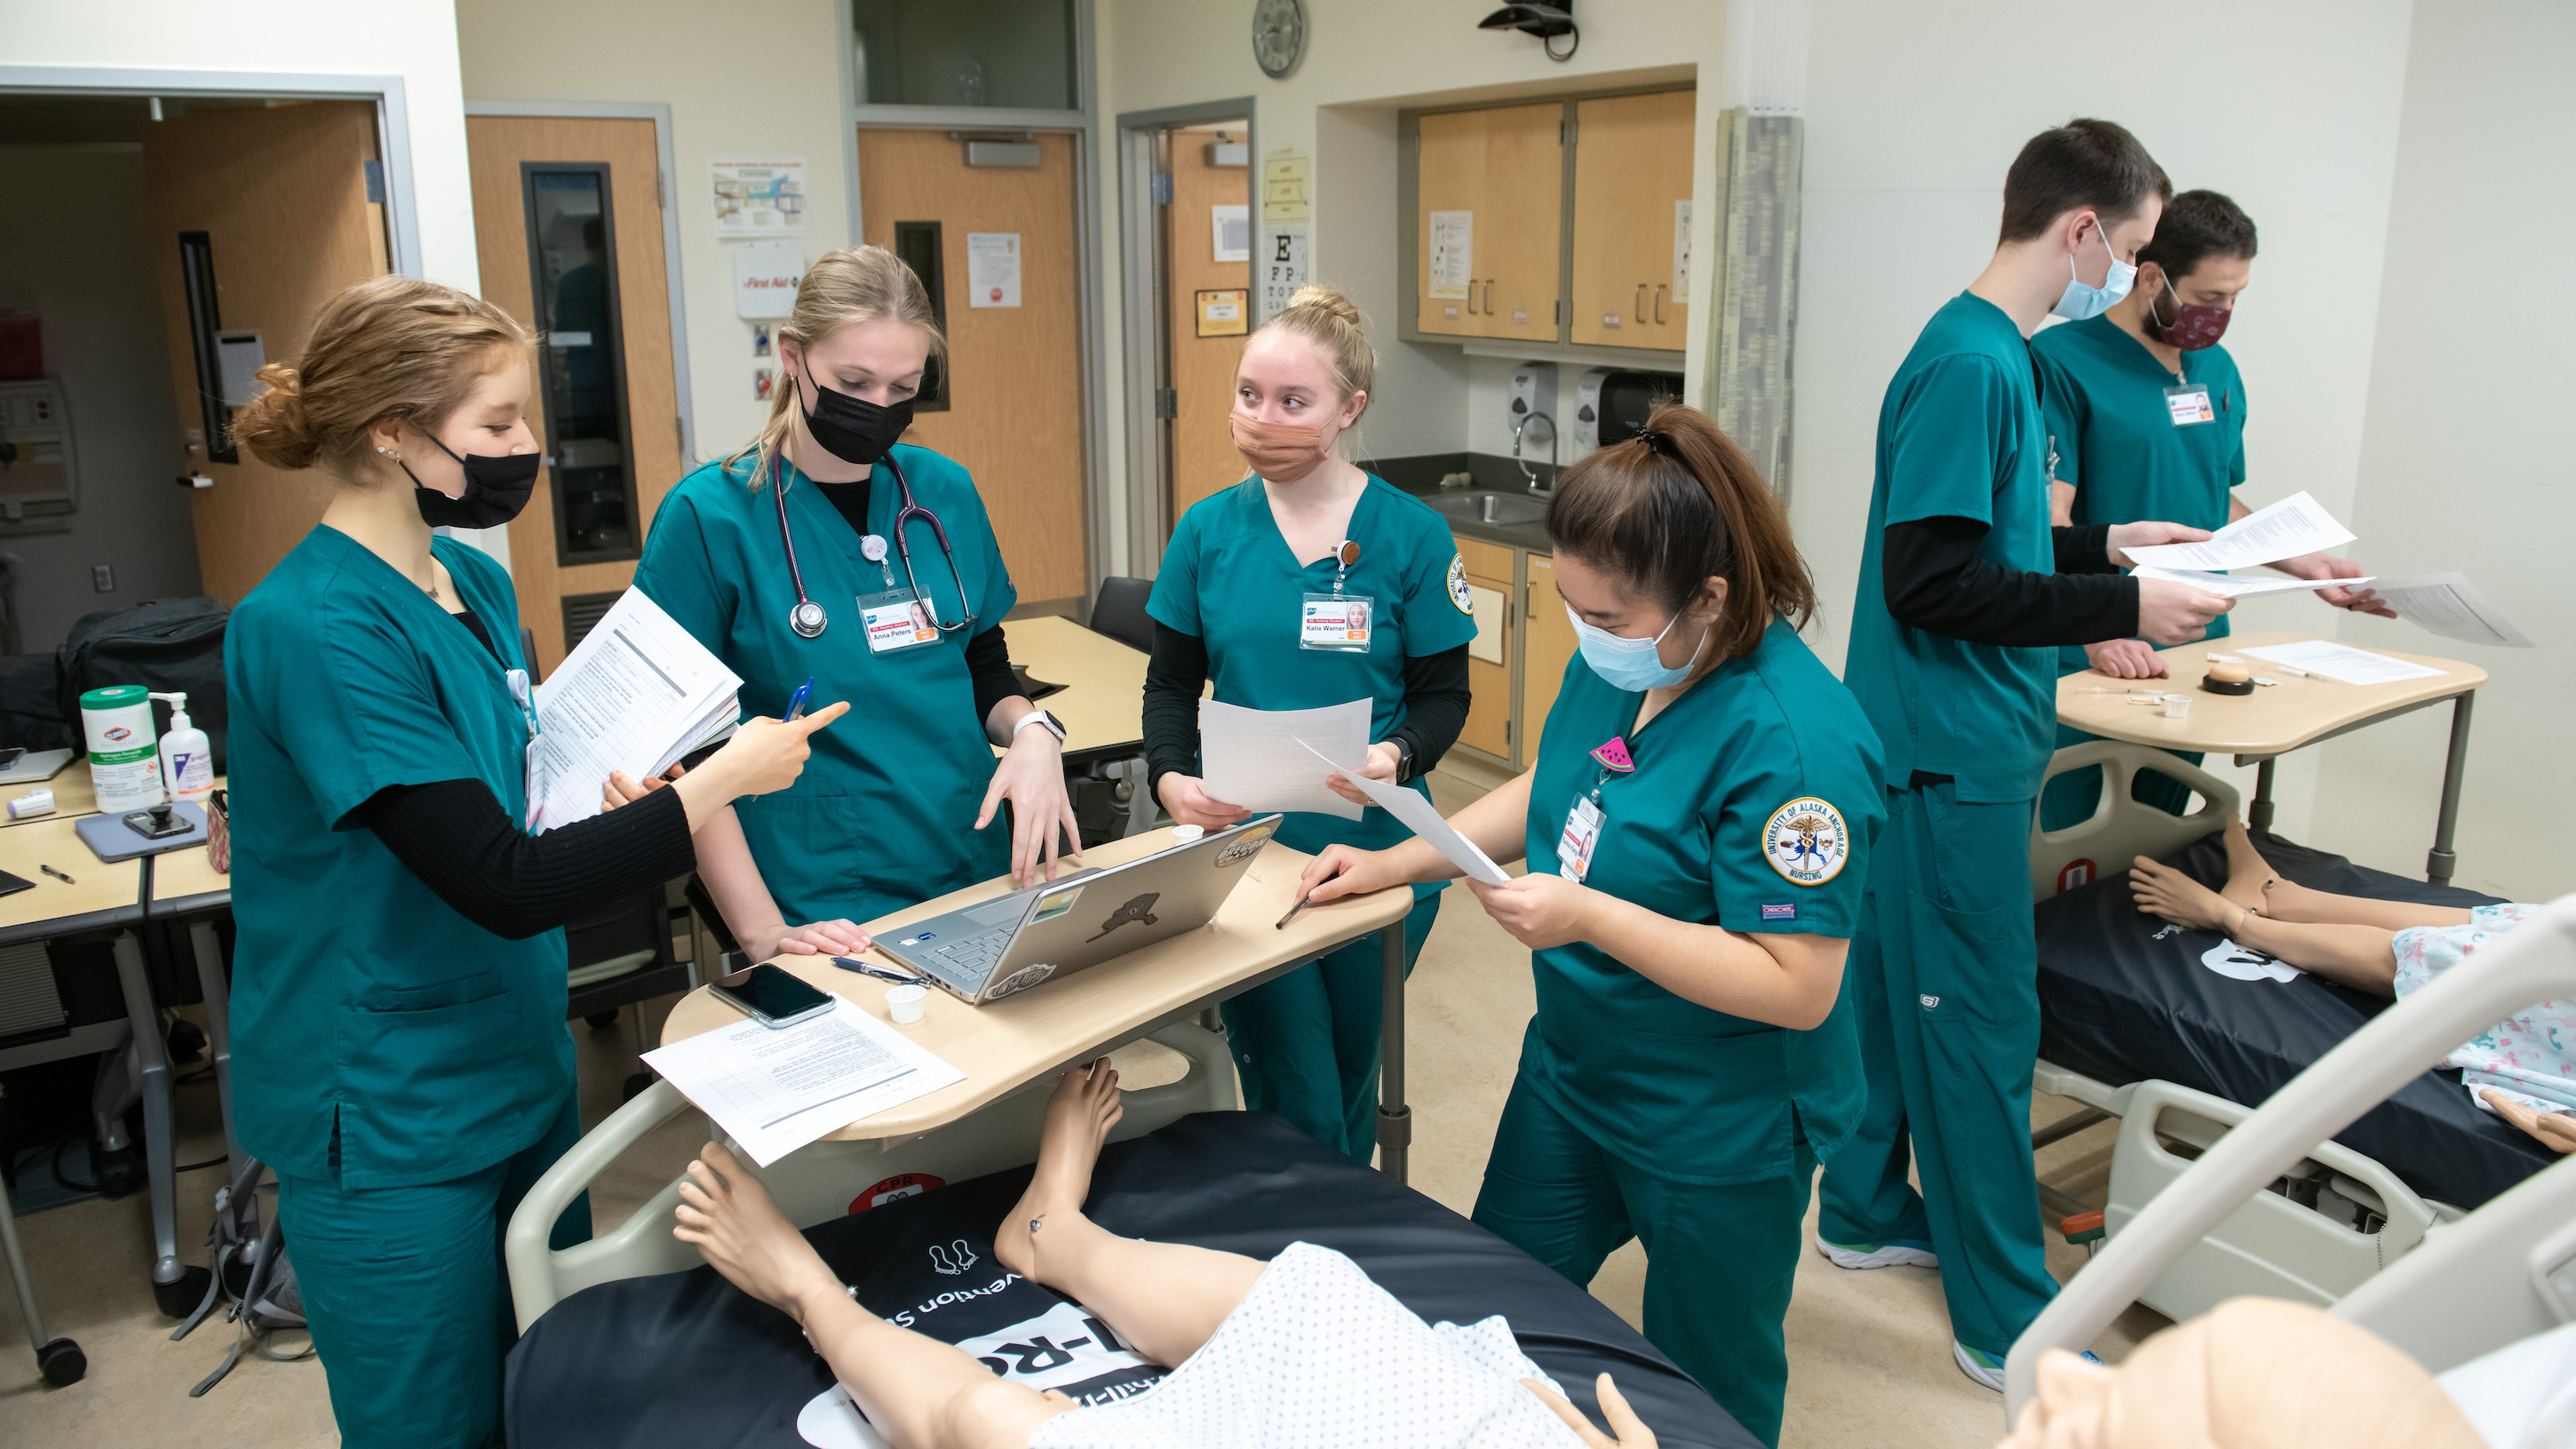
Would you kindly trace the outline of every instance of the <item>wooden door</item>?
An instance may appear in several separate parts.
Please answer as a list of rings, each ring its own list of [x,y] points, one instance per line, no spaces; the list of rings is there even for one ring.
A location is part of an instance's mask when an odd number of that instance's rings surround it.
[[[1023,607],[1078,604],[1087,594],[1079,294],[1075,233],[1073,137],[1056,132],[1036,135],[1042,164],[1032,168],[965,165],[965,145],[944,131],[861,128],[857,136],[866,241],[892,250],[897,222],[937,221],[940,228],[948,342],[947,411],[918,412],[905,440],[937,450],[970,470],[989,513]],[[1016,235],[1020,269],[1019,306],[972,305],[968,234]]]
[[[1548,712],[1559,693],[1567,666],[1578,649],[1578,641],[1555,583],[1552,557],[1529,555],[1523,648],[1521,715],[1523,723],[1520,758],[1526,766],[1536,762]]]
[[[1417,330],[1428,334],[1555,340],[1562,208],[1561,103],[1434,114],[1420,117],[1417,165]]]
[[[228,607],[235,604],[318,523],[331,489],[323,474],[275,469],[240,451],[232,463],[210,459],[206,425],[229,428],[231,397],[201,405],[200,386],[221,393],[220,376],[202,377],[181,238],[203,234],[217,321],[225,333],[256,330],[267,361],[292,362],[301,352],[321,304],[341,288],[389,270],[383,206],[369,199],[368,165],[378,158],[375,107],[365,102],[315,101],[222,111],[152,124],[144,132],[143,154],[178,409],[194,464],[215,482],[190,496],[203,591]]]
[[[1249,469],[1233,445],[1229,422],[1237,367],[1246,339],[1244,334],[1201,336],[1201,292],[1240,293],[1240,297],[1208,299],[1237,310],[1236,319],[1213,318],[1209,330],[1250,327],[1252,309],[1250,259],[1217,261],[1215,206],[1249,208],[1251,166],[1212,166],[1206,152],[1220,134],[1240,142],[1246,133],[1241,122],[1177,129],[1169,134],[1173,202],[1165,208],[1169,259],[1169,370],[1164,383],[1176,400],[1170,430],[1169,519],[1175,522],[1193,503],[1244,478]],[[1248,249],[1251,239],[1248,209],[1241,236]]]
[[[531,249],[527,165],[606,166],[606,219],[613,243],[616,344],[616,376],[622,377],[624,425],[613,446],[626,465],[623,484],[633,489],[631,537],[606,547],[582,547],[567,558],[557,466],[543,472],[527,507],[509,526],[511,566],[522,622],[534,636],[539,673],[550,674],[568,652],[564,599],[623,592],[632,582],[641,543],[657,506],[683,474],[656,133],[650,119],[470,116],[466,121],[479,262],[484,296],[545,337],[550,366],[571,366],[567,336],[591,337],[587,319],[540,315],[537,271],[544,248]],[[532,382],[529,424],[558,463],[568,442],[550,432],[544,367]],[[607,349],[605,339],[580,345]]]
[[[1458,741],[1503,761],[1510,760],[1514,611],[1510,606],[1514,588],[1512,550],[1476,540],[1458,540],[1457,547],[1465,567],[1465,576],[1480,602],[1498,594],[1502,602],[1488,634],[1480,612],[1478,638],[1470,645],[1469,670],[1471,701]]]
[[[1685,234],[1681,224],[1691,197],[1691,169],[1696,93],[1688,90],[1581,101],[1577,104],[1572,341],[1579,343],[1676,350],[1684,349],[1688,314]]]

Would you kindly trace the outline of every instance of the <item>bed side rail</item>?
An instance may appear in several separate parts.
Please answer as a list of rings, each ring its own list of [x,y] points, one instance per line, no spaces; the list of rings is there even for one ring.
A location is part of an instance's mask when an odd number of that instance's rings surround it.
[[[2047,1349],[2086,1347],[2173,1261],[2283,1172],[2455,1049],[2509,1014],[2544,1000],[2576,995],[2576,895],[2562,897],[2452,971],[2383,1012],[2280,1089],[2259,1111],[2227,1133],[2100,1252],[2019,1338],[2006,1360],[2007,1423],[2034,1392],[2036,1362]],[[2383,1294],[2362,1306],[2384,1322]],[[2549,1174],[2564,1179],[2564,1164]]]
[[[2056,751],[2046,768],[2044,779],[2098,764],[2104,772],[2106,788],[2093,816],[2057,832],[2040,831],[2034,814],[2030,855],[2035,902],[2125,869],[2137,854],[2161,860],[2202,836],[2219,830],[2240,809],[2241,798],[2234,786],[2164,750],[2121,741],[2093,740]],[[2142,769],[2176,778],[2204,798],[2203,808],[2180,818],[2132,797],[2132,782]]]
[[[2437,1374],[2501,1347],[2576,1319],[2576,1157],[2568,1157],[2534,1175],[2457,1222],[2435,1227],[2423,1246],[2341,1300],[2331,1311],[2376,1333]]]
[[[670,1234],[677,1178],[620,1224],[560,1252],[548,1246],[552,1223],[612,1163],[657,1128],[693,1108],[671,1083],[659,1080],[584,1136],[538,1180],[516,1210],[505,1233],[505,1258],[518,1329],[523,1332],[560,1299],[596,1282],[697,1268],[699,1254]],[[848,1211],[855,1197],[876,1186],[896,1197],[921,1185],[893,1181],[921,1175],[956,1182],[1035,1160],[1047,1097],[1055,1083],[1052,1072],[951,1125],[928,1133],[882,1141],[816,1142],[756,1171],[791,1221],[804,1228]],[[1190,1068],[1178,1082],[1122,1093],[1124,1115],[1111,1140],[1141,1136],[1193,1112],[1234,1107],[1235,1079],[1223,1035],[1185,1021],[1152,1033],[1149,1038],[1184,1055]]]

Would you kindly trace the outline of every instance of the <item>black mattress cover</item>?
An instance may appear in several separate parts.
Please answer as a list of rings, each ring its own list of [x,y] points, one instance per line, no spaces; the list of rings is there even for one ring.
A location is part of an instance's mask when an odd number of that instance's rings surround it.
[[[2124,863],[2104,862],[2104,878],[2041,903],[2036,912],[2043,1059],[2114,1085],[2157,1078],[2255,1107],[2390,1003],[2304,973],[2289,982],[2233,980],[2201,964],[2203,954],[2224,939],[2218,932],[2180,929],[2135,909]],[[2420,1195],[2472,1209],[2557,1159],[2529,1137],[2471,1102],[2454,1070],[2429,1071],[2348,1127],[2336,1140],[2383,1163]],[[2493,897],[2387,874],[2259,832],[2256,845],[2282,877],[2337,894],[2463,907],[2498,903]],[[2212,833],[2167,862],[2215,890],[2227,878],[2223,838]]]
[[[1593,1382],[1605,1370],[1667,1449],[1758,1449],[1757,1442],[1680,1370],[1590,1294],[1446,1207],[1338,1156],[1269,1113],[1201,1113],[1104,1151],[1086,1212],[1118,1234],[1199,1245],[1267,1259],[1298,1239],[1342,1251],[1425,1320],[1466,1323],[1505,1314],[1523,1350],[1599,1422]],[[834,1381],[792,1321],[703,1268],[596,1285],[560,1301],[517,1342],[507,1360],[503,1425],[509,1444],[560,1449],[686,1444],[695,1449],[801,1449],[798,1414]],[[1025,1188],[1031,1169],[1023,1167],[890,1202],[817,1225],[805,1234],[869,1309],[954,1344],[1020,1327],[1066,1302],[1049,1290],[1008,1276],[991,1260],[992,1229]],[[1079,1396],[1132,1392],[1152,1371],[1053,1385]]]

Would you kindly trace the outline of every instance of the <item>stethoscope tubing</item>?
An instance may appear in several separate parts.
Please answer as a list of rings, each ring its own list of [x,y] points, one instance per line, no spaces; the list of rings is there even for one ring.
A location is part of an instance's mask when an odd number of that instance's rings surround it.
[[[944,633],[966,628],[974,620],[971,612],[953,625],[938,618],[936,602],[919,587],[905,530],[906,524],[916,517],[928,523],[950,570],[963,608],[965,601],[965,589],[952,546],[937,515],[917,502],[901,470],[890,454],[877,461],[895,480],[901,500],[893,525],[894,541],[905,568],[907,581],[916,597],[927,605],[933,625]],[[781,479],[782,452],[771,456],[769,478],[784,553],[797,603],[791,614],[791,628],[796,621],[822,611],[810,602],[795,549]],[[811,635],[798,626],[795,631],[806,637],[817,637],[823,631],[819,623]]]

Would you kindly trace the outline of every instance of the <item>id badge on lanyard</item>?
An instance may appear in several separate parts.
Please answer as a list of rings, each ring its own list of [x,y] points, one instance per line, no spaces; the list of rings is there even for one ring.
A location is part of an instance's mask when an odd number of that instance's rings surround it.
[[[869,651],[881,655],[936,643],[941,635],[931,617],[929,605],[908,589],[898,588],[857,597],[857,601]]]
[[[1357,542],[1345,540],[1337,548],[1335,558],[1339,566],[1331,593],[1311,592],[1302,593],[1299,626],[1300,649],[1367,653],[1374,624],[1374,600],[1370,595],[1346,593],[1343,580],[1361,554]]]
[[[1603,827],[1604,815],[1598,803],[1596,791],[1577,796],[1567,815],[1563,832],[1557,847],[1558,875],[1579,885],[1586,878]]]
[[[2212,407],[2210,391],[2206,384],[2187,382],[2165,387],[2163,391],[2172,426],[2183,427],[2214,422],[2216,415]]]

